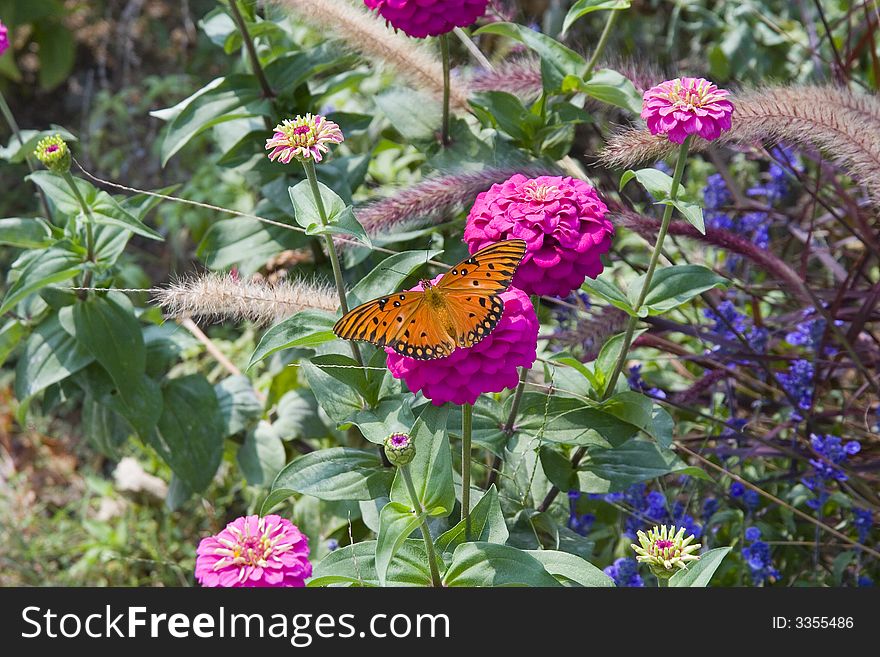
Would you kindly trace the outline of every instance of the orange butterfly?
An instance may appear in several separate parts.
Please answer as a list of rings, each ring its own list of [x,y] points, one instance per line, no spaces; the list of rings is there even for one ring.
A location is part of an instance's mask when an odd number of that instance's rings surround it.
[[[344,339],[369,342],[380,347],[390,347],[403,356],[420,360],[440,359],[449,355],[458,347],[467,348],[478,343],[491,333],[502,317],[504,306],[500,294],[507,289],[526,250],[526,241],[515,239],[495,243],[482,249],[447,272],[435,286],[429,280],[422,280],[423,291],[402,292],[381,297],[358,306],[343,316],[333,327],[334,334]]]

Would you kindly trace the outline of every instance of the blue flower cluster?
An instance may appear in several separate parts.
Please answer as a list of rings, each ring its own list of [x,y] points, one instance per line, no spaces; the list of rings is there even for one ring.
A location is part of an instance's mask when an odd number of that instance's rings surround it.
[[[850,441],[844,444],[840,437],[829,435],[822,436],[814,434],[811,437],[811,445],[814,451],[820,458],[809,459],[813,471],[809,476],[802,479],[802,483],[814,493],[815,497],[807,501],[807,505],[814,509],[820,509],[829,498],[828,488],[830,483],[848,480],[847,474],[839,466],[847,461],[850,455],[854,455],[860,451],[860,444],[855,441]]]
[[[760,504],[760,495],[755,491],[751,489],[747,489],[743,484],[737,481],[731,483],[729,490],[729,493],[732,498],[742,498],[743,503],[750,512],[758,508]]]
[[[612,565],[605,568],[604,573],[613,579],[617,587],[644,587],[644,583],[638,572],[638,563],[635,559],[622,557],[616,560]]]
[[[569,518],[567,524],[568,528],[583,536],[587,535],[591,529],[596,519],[595,515],[588,513],[579,513],[577,509],[577,503],[581,496],[580,491],[573,490],[568,492],[569,502]]]
[[[559,329],[566,330],[576,328],[577,323],[580,321],[578,313],[572,307],[554,304],[553,315],[557,322]],[[562,301],[572,306],[586,310],[591,308],[590,298],[588,294],[580,290],[576,290],[565,297],[557,297]]]
[[[750,348],[756,353],[761,354],[766,351],[769,340],[769,333],[765,328],[753,326],[750,320],[743,314],[739,312],[733,302],[726,300],[717,305],[717,312],[709,307],[702,312],[706,318],[713,322],[712,331],[725,341],[739,344],[737,334],[742,335],[746,340]],[[714,350],[722,353],[726,350],[720,346]],[[746,363],[750,361],[746,360],[741,362]]]
[[[638,364],[630,367],[628,373],[627,380],[631,389],[657,398],[664,399],[667,397],[666,392],[656,387],[652,387],[647,385],[642,378],[641,373],[642,365]]]
[[[687,513],[687,506],[677,501],[669,508],[665,495],[659,491],[649,491],[644,483],[631,485],[625,492],[605,494],[603,498],[606,502],[620,504],[631,507],[624,524],[624,534],[634,540],[638,530],[657,524],[672,524],[685,528],[687,534],[693,534],[698,537],[702,535],[702,528],[692,515]]]
[[[780,573],[773,565],[769,545],[765,542],[760,540],[762,532],[756,527],[748,527],[745,532],[745,537],[751,544],[743,548],[742,553],[749,568],[752,580],[755,585],[761,585],[765,583],[773,583],[781,577]]]
[[[797,408],[791,410],[790,418],[797,421],[804,419],[798,410],[808,410],[812,407],[813,401],[815,368],[812,362],[802,359],[797,359],[791,363],[787,372],[780,373],[778,377],[780,382],[790,396],[796,400]]]
[[[857,530],[859,543],[866,544],[869,535],[873,527],[873,515],[872,511],[856,507],[853,508],[854,524]]]

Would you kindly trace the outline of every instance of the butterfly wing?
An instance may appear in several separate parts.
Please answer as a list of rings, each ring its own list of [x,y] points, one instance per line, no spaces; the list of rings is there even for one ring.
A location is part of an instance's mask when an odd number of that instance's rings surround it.
[[[486,296],[501,293],[507,289],[526,250],[526,241],[519,239],[513,239],[494,243],[482,249],[447,272],[437,284],[437,288],[446,293],[466,293]]]
[[[495,243],[479,251],[453,268],[438,282],[437,287],[444,295],[451,328],[458,347],[465,348],[477,344],[492,332],[502,317],[504,306],[500,294],[507,289],[527,248],[524,240],[515,239]]]
[[[398,293],[379,298],[356,307],[342,317],[333,327],[334,334],[344,339],[369,342],[380,347],[390,347],[400,355],[421,360],[441,358],[450,355],[457,345],[438,322],[436,314],[424,301],[424,293],[420,291]]]

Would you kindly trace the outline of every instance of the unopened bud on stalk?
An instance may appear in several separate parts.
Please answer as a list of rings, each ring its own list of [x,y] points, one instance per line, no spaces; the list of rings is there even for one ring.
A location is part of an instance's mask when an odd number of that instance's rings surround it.
[[[404,433],[393,433],[386,438],[384,442],[384,447],[385,453],[389,461],[394,465],[399,467],[407,465],[414,459],[416,452],[414,442],[408,434]]]

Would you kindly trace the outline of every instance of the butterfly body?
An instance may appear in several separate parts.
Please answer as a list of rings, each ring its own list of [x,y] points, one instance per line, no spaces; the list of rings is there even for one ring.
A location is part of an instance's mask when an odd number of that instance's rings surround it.
[[[523,240],[509,240],[490,245],[458,264],[436,282],[421,280],[421,289],[387,295],[358,306],[342,317],[333,328],[335,334],[344,339],[369,342],[381,347],[389,347],[402,356],[422,360],[428,360],[446,357],[456,349],[473,346],[489,335],[502,318],[504,307],[500,294],[508,288],[527,245]]]

